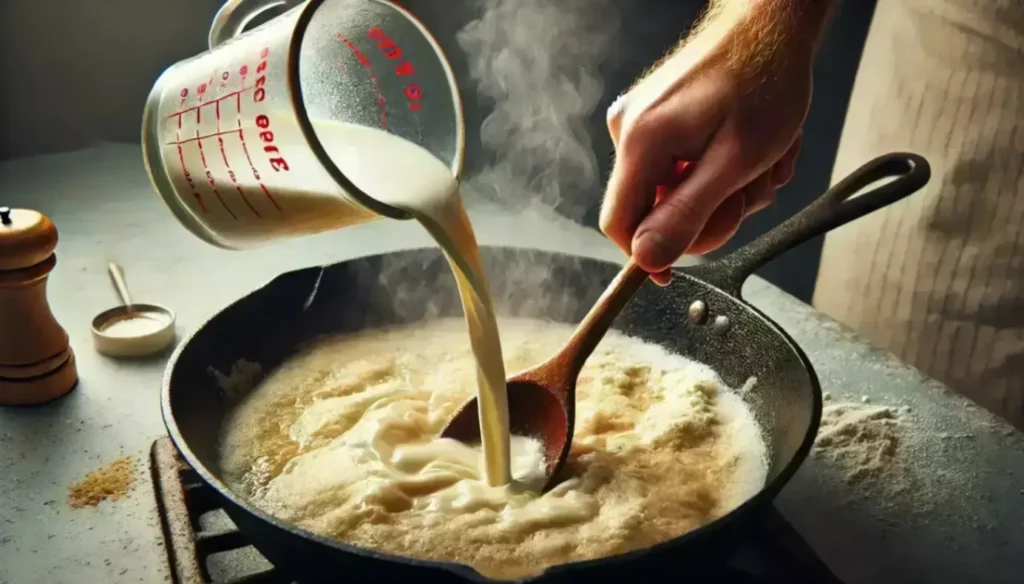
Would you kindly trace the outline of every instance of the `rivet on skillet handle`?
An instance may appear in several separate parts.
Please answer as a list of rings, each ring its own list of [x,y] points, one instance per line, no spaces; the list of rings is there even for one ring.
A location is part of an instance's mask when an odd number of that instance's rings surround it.
[[[718,260],[681,269],[682,271],[740,299],[742,285],[751,274],[766,263],[787,251],[811,239],[902,199],[921,189],[930,179],[930,166],[922,156],[910,153],[890,153],[873,159],[836,184],[824,194],[795,215],[742,248]],[[872,183],[889,178],[894,180],[854,197]]]

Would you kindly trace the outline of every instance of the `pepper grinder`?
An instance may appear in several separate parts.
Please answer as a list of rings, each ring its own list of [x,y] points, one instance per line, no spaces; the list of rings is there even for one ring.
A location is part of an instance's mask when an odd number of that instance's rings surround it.
[[[36,405],[56,399],[70,392],[78,382],[77,368],[67,333],[54,317],[48,304],[46,287],[48,276],[56,264],[57,229],[49,219],[36,211],[0,207],[0,405]]]

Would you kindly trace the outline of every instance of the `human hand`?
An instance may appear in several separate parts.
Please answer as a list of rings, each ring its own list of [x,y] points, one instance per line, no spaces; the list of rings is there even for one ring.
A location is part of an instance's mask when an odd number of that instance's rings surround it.
[[[669,266],[685,253],[702,254],[720,247],[734,234],[743,219],[772,203],[777,190],[791,179],[811,96],[811,67],[819,35],[794,21],[817,16],[822,30],[831,8],[818,15],[813,7],[800,13],[764,14],[790,2],[803,4],[806,0],[786,0],[782,2],[744,3],[744,10],[719,14],[617,101],[608,112],[608,128],[617,153],[601,212],[600,229],[662,285],[670,280]],[[811,0],[818,9],[830,3],[823,0]],[[800,29],[787,34],[786,26]]]

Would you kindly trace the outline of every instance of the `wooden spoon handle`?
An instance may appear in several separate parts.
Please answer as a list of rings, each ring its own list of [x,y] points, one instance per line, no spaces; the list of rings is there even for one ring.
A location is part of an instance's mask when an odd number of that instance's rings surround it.
[[[630,259],[604,292],[578,326],[563,350],[561,356],[566,359],[571,366],[571,373],[573,380],[578,375],[584,364],[609,329],[612,323],[643,284],[648,280],[649,274]]]

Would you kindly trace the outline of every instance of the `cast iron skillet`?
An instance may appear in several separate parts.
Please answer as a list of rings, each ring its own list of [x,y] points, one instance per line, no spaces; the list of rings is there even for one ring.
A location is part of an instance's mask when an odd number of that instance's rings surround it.
[[[240,359],[259,364],[265,373],[293,353],[299,344],[317,336],[462,314],[457,293],[445,260],[437,249],[427,249],[380,255],[285,273],[224,309],[177,348],[166,369],[162,397],[163,417],[175,445],[201,478],[223,496],[227,513],[246,537],[277,567],[302,582],[364,582],[375,579],[410,582],[489,581],[467,566],[397,557],[354,547],[316,535],[271,517],[228,489],[221,480],[217,459],[218,436],[227,411],[257,380],[224,390],[213,372],[228,374]],[[872,160],[792,218],[749,245],[717,261],[674,271],[673,283],[665,289],[647,283],[615,323],[617,329],[709,365],[733,388],[753,377],[757,382],[746,398],[759,423],[770,452],[768,482],[762,491],[733,511],[706,526],[659,545],[623,555],[554,567],[531,582],[597,581],[635,579],[640,572],[692,576],[690,566],[724,551],[751,529],[750,521],[766,507],[807,456],[822,414],[819,382],[805,354],[784,331],[739,296],[742,284],[754,270],[790,248],[916,192],[927,183],[931,172],[925,159],[913,154],[894,153]],[[500,314],[577,323],[620,267],[592,259],[523,249],[485,248],[483,255]],[[869,185],[888,178],[896,179],[860,196],[849,198]]]

